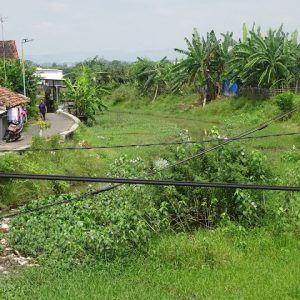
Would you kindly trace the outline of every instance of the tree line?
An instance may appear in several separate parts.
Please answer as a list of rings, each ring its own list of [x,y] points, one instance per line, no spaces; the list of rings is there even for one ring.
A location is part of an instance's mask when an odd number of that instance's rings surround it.
[[[235,40],[232,32],[223,33],[218,38],[213,30],[201,37],[195,28],[190,39],[185,37],[186,49],[174,49],[181,57],[172,62],[165,57],[158,61],[153,61],[147,58],[139,58],[133,63],[119,61],[115,60],[110,62],[97,57],[79,63],[71,67],[55,65],[64,70],[68,92],[67,97],[78,102],[77,110],[81,115],[86,110],[91,118],[96,111],[103,108],[101,97],[121,85],[129,85],[134,87],[141,95],[149,97],[155,100],[159,95],[173,93],[183,94],[193,91],[197,91],[204,102],[212,100],[221,95],[224,79],[231,83],[236,82],[239,86],[248,87],[275,88],[298,86],[300,75],[300,45],[298,41],[298,32],[294,30],[293,34],[285,33],[282,26],[276,30],[270,29],[264,34],[260,27],[254,26],[249,30],[244,24],[242,38]],[[20,91],[20,70],[19,65],[14,68],[16,80],[11,80],[10,88]],[[33,73],[31,68],[27,75],[27,80],[36,85],[36,81],[32,80]],[[0,84],[3,85],[3,72],[0,72]]]
[[[201,92],[205,91],[208,100],[212,100],[221,95],[223,81],[236,82],[241,86],[248,87],[275,88],[297,86],[300,78],[300,46],[298,42],[298,34],[297,30],[291,34],[284,32],[283,27],[275,30],[269,29],[264,35],[260,27],[253,26],[249,31],[244,24],[242,38],[235,40],[231,31],[221,35],[219,39],[213,30],[201,37],[195,28],[191,38],[185,38],[187,49],[173,49],[180,54],[180,58],[174,61],[170,61],[165,57],[158,61],[153,61],[146,58],[139,58],[133,63],[126,63],[118,61],[108,62],[97,57],[79,64],[72,68],[69,77],[75,81],[74,75],[83,68],[88,68],[92,71],[94,80],[97,84],[109,86],[113,88],[122,84],[131,84],[143,95],[150,97],[154,100],[160,95],[166,93],[182,93],[192,90]]]

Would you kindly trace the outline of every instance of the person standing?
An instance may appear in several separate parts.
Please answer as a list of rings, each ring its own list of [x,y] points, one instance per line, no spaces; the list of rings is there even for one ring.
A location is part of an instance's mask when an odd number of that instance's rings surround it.
[[[47,111],[47,107],[45,103],[42,101],[41,102],[39,105],[39,111],[42,116],[42,117],[44,121],[46,120],[45,117]]]

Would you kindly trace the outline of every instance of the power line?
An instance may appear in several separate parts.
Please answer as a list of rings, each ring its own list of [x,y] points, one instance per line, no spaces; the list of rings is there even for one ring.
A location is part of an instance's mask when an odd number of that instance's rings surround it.
[[[300,135],[300,132],[293,132],[291,133],[281,133],[265,135],[252,136],[248,136],[241,138],[222,138],[212,139],[200,141],[194,141],[172,142],[153,143],[143,144],[136,144],[114,145],[89,146],[81,147],[67,147],[57,148],[59,147],[51,148],[43,148],[21,149],[14,149],[10,150],[8,149],[4,149],[0,150],[0,153],[15,152],[19,153],[28,152],[36,152],[41,151],[45,152],[73,150],[81,150],[104,149],[111,149],[126,148],[141,147],[164,146],[180,145],[195,144],[211,143],[221,141],[237,141],[242,140],[261,139],[275,137],[283,137]]]
[[[0,178],[28,179],[43,180],[55,180],[76,181],[93,182],[112,183],[127,184],[142,185],[165,186],[190,187],[197,188],[213,188],[236,189],[259,190],[277,191],[300,192],[300,186],[289,186],[267,185],[249,184],[233,183],[211,182],[203,182],[181,181],[159,180],[134,179],[122,178],[94,177],[64,176],[44,175],[20,174],[0,173]],[[81,200],[87,197],[98,194],[94,191],[85,193],[77,197],[46,205],[36,208],[24,211],[17,212],[0,217],[0,221],[2,219],[39,211],[59,205]],[[113,189],[114,186],[104,188],[107,191]]]
[[[209,182],[178,181],[172,180],[152,180],[148,179],[128,178],[100,177],[71,176],[56,175],[34,174],[6,173],[0,173],[0,178],[7,179],[18,179],[25,180],[29,179],[36,180],[59,181],[82,182],[107,183],[115,183],[141,185],[167,186],[186,187],[204,187],[219,188],[240,189],[263,190],[295,191],[300,191],[300,186],[288,186],[266,185],[251,184],[231,183]]]

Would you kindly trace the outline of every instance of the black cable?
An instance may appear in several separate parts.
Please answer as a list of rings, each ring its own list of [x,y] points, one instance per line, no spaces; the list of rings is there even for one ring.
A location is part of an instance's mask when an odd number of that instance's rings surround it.
[[[172,164],[160,169],[149,173],[145,176],[151,176],[155,174],[183,163],[212,151],[216,150],[222,147],[235,140],[238,140],[245,137],[250,134],[264,129],[273,123],[284,118],[286,116],[288,116],[299,109],[300,105],[287,112],[277,116],[269,120],[254,128],[244,132],[237,136],[227,141],[216,146],[212,147],[197,154],[189,157],[179,162]],[[69,203],[74,202],[80,201],[86,197],[98,195],[100,193],[112,190],[113,189],[122,185],[122,183],[117,183],[119,184],[110,185],[78,196],[74,198],[47,205],[41,206],[35,209],[23,211],[1,217],[0,219],[7,218],[23,214],[31,213],[37,211],[38,211],[52,207]]]
[[[14,217],[31,213],[41,211],[45,209],[51,208],[57,206],[74,202],[78,202],[84,200],[88,197],[91,196],[91,197],[96,195],[99,193],[98,190],[93,191],[87,192],[73,198],[69,199],[67,199],[53,203],[44,205],[36,208],[30,209],[24,211],[20,211],[2,216],[0,216],[0,220],[2,220],[8,218]],[[114,186],[108,186],[105,188],[103,188],[103,192],[108,191],[114,188]]]
[[[282,119],[287,116],[296,111],[300,108],[300,105],[299,105],[289,111],[274,117],[267,121],[254,128],[249,130],[242,133],[237,136],[227,140],[226,141],[208,149],[200,152],[201,153],[196,154],[178,162],[160,169],[160,170],[157,171],[160,172],[170,168],[175,167],[183,163],[185,163],[191,160],[199,157],[207,153],[209,153],[222,147],[234,141],[240,140],[250,135],[251,134],[264,129],[268,127],[271,124],[277,121]]]
[[[178,181],[172,180],[153,180],[149,179],[127,178],[101,177],[70,176],[53,175],[35,174],[4,173],[0,173],[0,178],[9,179],[20,179],[24,180],[29,179],[36,180],[59,181],[82,182],[112,183],[143,185],[166,186],[196,187],[228,188],[233,189],[244,189],[267,190],[294,191],[300,191],[300,186],[285,186],[267,185],[249,184],[231,183],[209,182]]]
[[[210,182],[175,181],[165,180],[156,180],[136,179],[118,178],[96,177],[85,177],[65,176],[43,175],[19,174],[0,173],[0,178],[30,179],[41,180],[55,180],[78,181],[92,182],[113,183],[126,184],[143,185],[187,187],[202,188],[215,188],[236,189],[259,190],[279,191],[298,192],[300,191],[300,186],[288,186],[268,185],[248,184],[232,183]],[[39,211],[48,208],[59,205],[81,200],[87,197],[92,196],[97,194],[97,191],[91,191],[83,194],[77,197],[46,205],[36,208],[24,211],[17,212],[0,217],[0,220],[16,216]],[[113,189],[114,186],[104,188],[107,191]]]
[[[212,139],[200,141],[194,141],[172,142],[153,143],[145,144],[137,144],[117,145],[107,146],[109,145],[97,146],[75,147],[51,148],[44,148],[22,149],[15,149],[11,150],[7,149],[0,150],[0,153],[11,152],[21,152],[19,153],[28,152],[36,152],[40,151],[47,152],[57,151],[72,150],[81,150],[104,149],[128,148],[135,147],[142,147],[163,146],[176,145],[193,144],[197,144],[210,143],[220,141],[230,141],[241,140],[260,139],[274,137],[291,136],[300,135],[300,132],[293,132],[291,133],[281,133],[265,135],[251,136],[240,138],[222,138]]]

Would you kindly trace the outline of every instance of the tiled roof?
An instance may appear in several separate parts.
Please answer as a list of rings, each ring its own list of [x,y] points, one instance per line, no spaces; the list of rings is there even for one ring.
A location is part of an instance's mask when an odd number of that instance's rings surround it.
[[[18,59],[18,53],[15,41],[13,40],[9,40],[7,41],[0,41],[0,58],[3,58],[5,52],[5,57],[9,59]],[[4,48],[3,46],[4,43]]]
[[[25,96],[14,92],[6,88],[2,87],[0,87],[0,104],[2,104],[6,106],[8,108],[13,107],[18,105],[23,104],[30,102],[30,99],[26,97]]]

